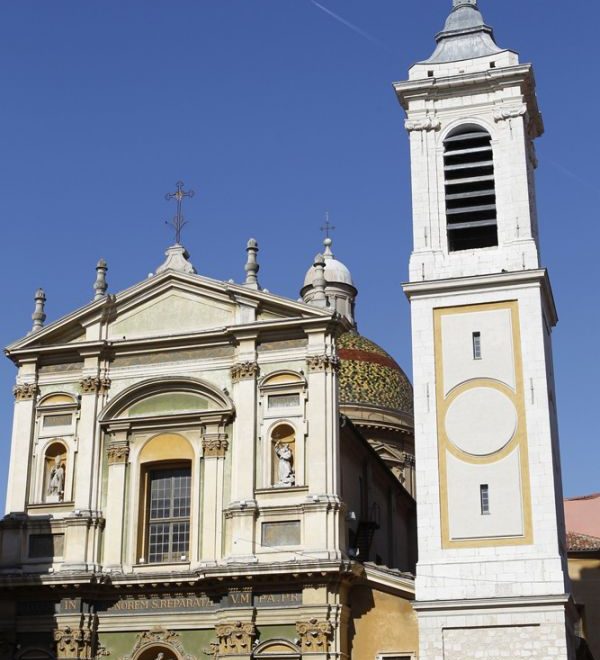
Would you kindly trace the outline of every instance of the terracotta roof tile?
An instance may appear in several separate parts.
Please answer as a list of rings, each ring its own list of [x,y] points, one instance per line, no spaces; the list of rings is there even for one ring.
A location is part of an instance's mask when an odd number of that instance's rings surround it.
[[[600,551],[600,538],[574,532],[567,532],[567,546],[569,552],[587,552]]]

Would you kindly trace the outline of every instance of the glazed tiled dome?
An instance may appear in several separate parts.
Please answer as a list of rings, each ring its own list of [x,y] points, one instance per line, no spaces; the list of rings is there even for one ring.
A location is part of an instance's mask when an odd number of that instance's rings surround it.
[[[378,345],[355,332],[351,331],[339,336],[337,343],[337,350],[340,361],[339,382],[341,404],[366,404],[413,414],[413,390],[409,379],[391,356]]]

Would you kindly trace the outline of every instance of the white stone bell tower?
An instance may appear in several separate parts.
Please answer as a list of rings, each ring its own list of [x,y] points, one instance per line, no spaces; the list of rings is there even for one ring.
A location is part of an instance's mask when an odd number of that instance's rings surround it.
[[[543,133],[531,65],[519,63],[518,54],[498,47],[474,0],[455,0],[432,57],[411,67],[409,79],[394,86],[407,115],[406,126],[411,139],[414,246],[410,262],[410,281],[404,288],[412,306],[419,555],[416,604],[420,633],[420,660],[464,660],[468,658],[571,658],[568,581],[566,577],[562,496],[550,334],[557,320],[548,274],[539,264],[534,178],[536,163],[533,141]]]

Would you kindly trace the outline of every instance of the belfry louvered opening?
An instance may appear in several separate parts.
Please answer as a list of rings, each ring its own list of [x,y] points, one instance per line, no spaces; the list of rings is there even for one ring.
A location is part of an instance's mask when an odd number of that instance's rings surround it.
[[[444,141],[444,170],[448,247],[449,251],[456,251],[494,246],[498,244],[495,185],[493,156],[490,133],[477,125],[462,126],[450,134]]]

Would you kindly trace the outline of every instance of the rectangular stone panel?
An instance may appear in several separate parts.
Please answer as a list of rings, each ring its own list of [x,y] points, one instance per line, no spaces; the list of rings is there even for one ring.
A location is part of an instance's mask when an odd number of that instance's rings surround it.
[[[301,541],[300,522],[298,521],[262,523],[262,542],[263,547],[270,547],[291,546],[300,545]]]

